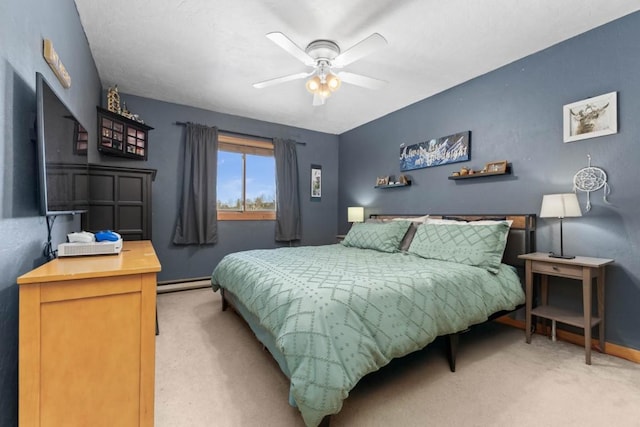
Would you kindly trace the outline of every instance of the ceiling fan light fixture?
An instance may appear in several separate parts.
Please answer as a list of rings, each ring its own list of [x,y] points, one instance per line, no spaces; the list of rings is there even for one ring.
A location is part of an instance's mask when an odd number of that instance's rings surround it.
[[[315,75],[306,82],[305,86],[308,91],[313,94],[318,92],[319,91],[322,84],[321,80],[319,76]]]
[[[320,75],[316,74],[306,82],[305,86],[308,92],[318,96],[323,100],[331,96],[332,92],[336,91],[341,86],[341,81],[338,76],[329,71],[328,72],[323,69]]]
[[[326,98],[339,89],[342,82],[370,89],[377,89],[387,82],[365,76],[342,71],[336,75],[331,69],[340,69],[385,46],[387,42],[380,34],[374,33],[343,52],[336,43],[330,40],[322,39],[314,40],[307,45],[306,49],[302,49],[284,34],[280,32],[271,32],[266,35],[273,42],[307,66],[315,68],[309,72],[302,72],[260,82],[252,84],[259,89],[294,80],[308,78],[305,84],[307,91],[313,95],[313,106],[323,105]]]
[[[341,86],[341,82],[340,78],[336,75],[332,73],[329,73],[326,77],[326,82],[329,89],[332,92],[336,91]]]
[[[320,86],[319,90],[317,91],[318,95],[325,99],[331,96],[332,91],[327,83],[322,83]]]

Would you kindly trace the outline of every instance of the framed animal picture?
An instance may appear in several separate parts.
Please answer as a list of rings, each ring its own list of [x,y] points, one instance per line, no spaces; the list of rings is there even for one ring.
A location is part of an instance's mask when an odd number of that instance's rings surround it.
[[[563,109],[563,134],[565,143],[617,133],[617,92],[612,92],[606,94],[590,98],[569,104],[565,105]]]

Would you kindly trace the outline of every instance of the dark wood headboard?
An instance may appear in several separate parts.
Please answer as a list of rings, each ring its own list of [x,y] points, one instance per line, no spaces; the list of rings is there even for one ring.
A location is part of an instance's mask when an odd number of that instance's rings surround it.
[[[505,219],[513,221],[509,233],[503,259],[504,263],[520,268],[524,268],[524,260],[519,259],[518,255],[536,251],[535,242],[536,214],[484,214],[480,215],[460,214],[429,214],[429,217],[434,219],[447,218],[464,220],[469,221],[496,219]],[[387,219],[403,217],[417,217],[425,215],[419,214],[414,215],[404,214],[395,215],[389,214],[373,214],[369,218],[378,219]]]

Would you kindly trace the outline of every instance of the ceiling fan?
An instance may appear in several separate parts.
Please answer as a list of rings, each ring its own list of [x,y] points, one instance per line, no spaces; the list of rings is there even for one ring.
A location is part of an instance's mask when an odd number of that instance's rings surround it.
[[[314,67],[311,71],[292,74],[252,84],[256,88],[263,88],[294,80],[310,77],[306,83],[306,89],[314,95],[313,104],[315,106],[324,104],[326,99],[339,88],[342,82],[370,89],[377,89],[385,85],[385,81],[358,74],[343,71],[337,72],[333,70],[340,69],[385,46],[387,43],[384,37],[377,33],[372,34],[342,53],[337,43],[330,40],[321,39],[312,41],[304,50],[297,45],[281,32],[272,32],[265,35],[273,42],[309,67]]]

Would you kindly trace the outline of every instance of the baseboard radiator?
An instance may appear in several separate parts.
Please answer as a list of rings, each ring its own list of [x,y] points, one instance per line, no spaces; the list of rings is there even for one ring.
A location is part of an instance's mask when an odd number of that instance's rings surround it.
[[[193,278],[165,281],[159,281],[157,284],[157,294],[181,291],[204,288],[211,286],[210,277],[197,277]]]

